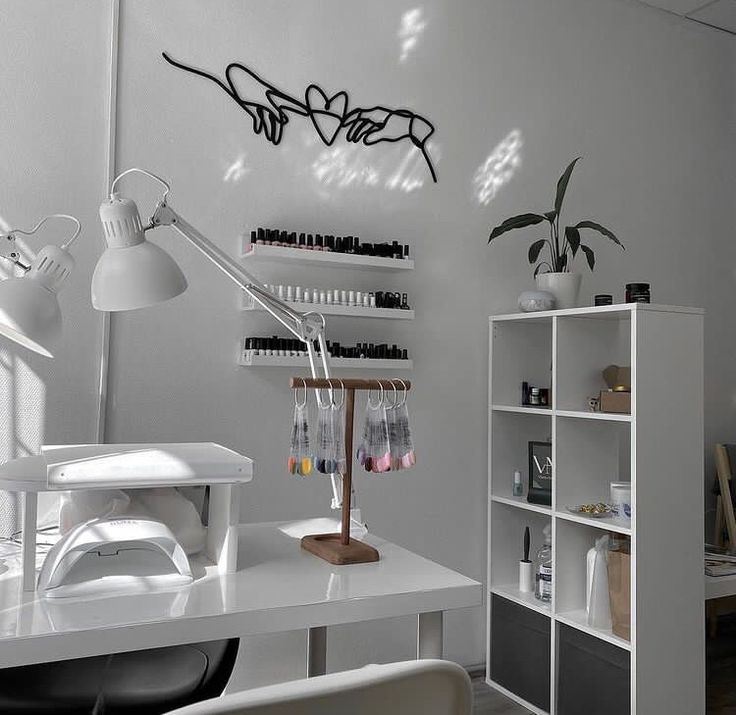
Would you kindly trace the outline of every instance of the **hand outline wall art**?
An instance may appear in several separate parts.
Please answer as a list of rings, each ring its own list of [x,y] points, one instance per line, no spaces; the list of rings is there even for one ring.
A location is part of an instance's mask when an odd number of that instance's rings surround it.
[[[434,182],[438,179],[427,144],[435,129],[430,121],[408,109],[393,109],[381,106],[349,109],[348,92],[341,91],[329,96],[317,84],[311,84],[306,88],[304,102],[288,95],[262,79],[254,72],[240,63],[232,62],[225,68],[225,82],[209,73],[178,62],[163,51],[163,59],[174,67],[210,80],[224,91],[251,117],[253,133],[262,134],[266,140],[276,146],[282,141],[285,126],[290,122],[290,114],[309,117],[321,141],[329,147],[334,143],[341,131],[345,130],[345,141],[370,146],[384,142],[396,142],[408,140],[421,152]]]

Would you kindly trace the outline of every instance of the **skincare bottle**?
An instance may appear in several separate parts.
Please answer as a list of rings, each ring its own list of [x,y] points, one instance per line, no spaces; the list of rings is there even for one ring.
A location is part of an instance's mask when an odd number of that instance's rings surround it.
[[[513,477],[513,493],[512,491],[514,497],[519,497],[523,496],[523,491],[522,476],[520,471],[516,470]]]
[[[535,595],[537,599],[547,602],[551,601],[552,595],[553,578],[552,567],[552,548],[551,525],[546,525],[543,530],[544,536],[544,543],[537,553],[536,564],[536,584]]]

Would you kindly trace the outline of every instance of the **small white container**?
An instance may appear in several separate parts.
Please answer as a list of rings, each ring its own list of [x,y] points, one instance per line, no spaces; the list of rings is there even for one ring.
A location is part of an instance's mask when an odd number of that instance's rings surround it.
[[[633,512],[633,507],[631,501],[631,482],[612,482],[610,485],[610,498],[612,507],[618,512],[618,520],[624,523],[630,523]]]
[[[523,593],[533,593],[535,580],[534,575],[534,565],[532,561],[525,561],[521,560],[519,563],[519,591]]]

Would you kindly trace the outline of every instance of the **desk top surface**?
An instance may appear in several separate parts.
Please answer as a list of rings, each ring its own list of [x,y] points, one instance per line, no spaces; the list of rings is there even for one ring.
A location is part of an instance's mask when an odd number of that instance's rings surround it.
[[[301,550],[299,537],[318,530],[308,522],[246,524],[240,527],[238,571],[224,576],[193,563],[194,584],[166,593],[131,594],[99,598],[47,599],[22,591],[18,553],[13,553],[0,560],[0,667],[240,636],[283,631],[474,606],[482,604],[482,584],[371,534],[363,539],[378,549],[381,559],[375,563],[336,567]]]

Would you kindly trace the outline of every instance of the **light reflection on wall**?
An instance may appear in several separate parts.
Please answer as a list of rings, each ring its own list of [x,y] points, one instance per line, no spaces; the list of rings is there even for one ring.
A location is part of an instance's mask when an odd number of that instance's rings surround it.
[[[480,205],[488,205],[495,197],[499,189],[510,181],[516,171],[521,164],[521,151],[523,147],[523,138],[520,130],[514,129],[497,145],[481,166],[477,170],[473,179],[473,188],[475,197]]]
[[[399,62],[404,63],[418,44],[419,39],[425,29],[427,24],[423,17],[423,11],[421,7],[417,7],[403,13],[400,23],[398,34],[400,49]]]
[[[252,170],[247,165],[246,161],[247,157],[246,153],[241,153],[232,163],[227,166],[223,178],[223,182],[228,183],[238,183]]]
[[[377,147],[366,147],[356,144],[347,144],[322,150],[312,165],[312,174],[322,187],[343,189],[356,188],[381,188],[392,191],[400,191],[410,193],[421,188],[429,177],[425,161],[420,151],[414,146],[407,148],[396,145]],[[439,159],[439,150],[436,146],[428,146],[433,156]]]

